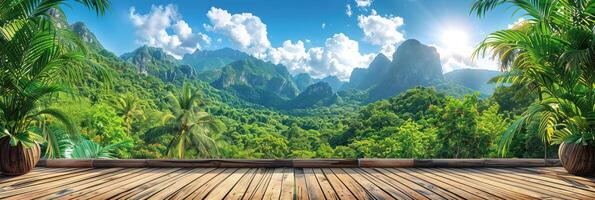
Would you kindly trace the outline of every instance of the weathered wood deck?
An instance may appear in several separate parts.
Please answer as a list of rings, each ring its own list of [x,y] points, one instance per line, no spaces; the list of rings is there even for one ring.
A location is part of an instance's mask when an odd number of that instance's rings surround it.
[[[259,199],[544,199],[548,198],[559,199],[595,199],[595,179],[569,175],[560,167],[458,168],[308,168],[287,167],[267,168],[91,168],[52,168],[38,167],[32,172],[23,176],[11,177],[0,176],[0,199],[31,199],[35,198],[48,199],[105,199],[109,198],[124,199]]]

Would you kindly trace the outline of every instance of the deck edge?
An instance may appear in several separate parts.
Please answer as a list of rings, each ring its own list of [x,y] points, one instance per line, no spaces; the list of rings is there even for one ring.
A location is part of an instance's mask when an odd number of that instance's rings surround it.
[[[240,168],[265,167],[327,168],[338,167],[344,168],[355,167],[374,167],[381,168],[386,167],[409,168],[420,168],[443,167],[447,168],[468,167],[556,167],[561,166],[559,159],[550,159],[546,160],[542,159],[185,159],[181,160],[169,159],[120,159],[116,160],[104,159],[42,159],[38,162],[37,167],[63,168],[108,168],[112,167],[135,168],[165,167],[188,168],[211,167],[219,167],[223,168],[227,167]]]

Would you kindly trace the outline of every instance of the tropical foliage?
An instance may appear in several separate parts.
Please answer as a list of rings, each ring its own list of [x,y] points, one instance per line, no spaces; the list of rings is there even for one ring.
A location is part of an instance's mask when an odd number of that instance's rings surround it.
[[[6,1],[0,1],[0,56],[0,118],[0,127],[3,131],[0,136],[9,136],[11,145],[15,145],[19,142],[26,146],[30,146],[45,139],[49,143],[46,151],[47,157],[59,157],[59,145],[53,132],[45,128],[50,117],[63,123],[66,131],[74,142],[77,138],[77,127],[72,123],[67,115],[59,110],[47,106],[47,99],[51,95],[60,92],[68,92],[73,86],[84,84],[85,73],[92,72],[102,79],[109,78],[101,66],[86,57],[86,47],[77,36],[68,29],[61,27],[62,19],[57,19],[63,15],[60,7],[65,1],[52,1],[48,0],[36,1],[31,0],[15,1]],[[78,2],[93,10],[102,15],[109,6],[108,0],[83,0]]]
[[[514,136],[520,132],[526,130],[537,133],[545,142],[559,144],[563,142],[591,145],[595,144],[595,33],[595,0],[479,0],[474,3],[472,11],[481,17],[494,8],[508,4],[517,8],[519,12],[524,13],[527,19],[510,29],[497,31],[488,35],[475,51],[475,55],[490,53],[500,61],[502,70],[506,71],[497,81],[520,86],[536,93],[539,98],[507,129],[500,142],[500,146],[504,154],[508,150]]]
[[[507,150],[507,157],[554,156],[555,152],[547,150],[539,136],[533,133],[538,129],[546,142],[568,141],[593,144],[593,99],[593,32],[593,1],[514,1],[496,0],[476,1],[474,9],[481,17],[489,10],[504,3],[512,3],[527,11],[532,18],[510,30],[499,31],[489,36],[478,49],[476,54],[491,53],[502,61],[505,73],[495,81],[510,83],[501,85],[491,97],[454,91],[445,93],[437,86],[412,88],[392,97],[369,103],[365,101],[368,90],[344,90],[336,93],[325,87],[331,103],[321,102],[319,106],[299,108],[282,105],[289,102],[284,96],[294,96],[298,90],[290,84],[280,91],[269,92],[279,88],[257,81],[267,79],[280,85],[292,78],[281,65],[270,65],[254,58],[245,62],[261,64],[225,67],[224,71],[241,81],[245,73],[257,78],[248,88],[235,84],[236,79],[211,78],[221,70],[200,74],[190,67],[169,62],[150,61],[147,69],[138,68],[136,54],[118,57],[98,45],[89,45],[70,30],[60,9],[64,1],[16,1],[0,0],[0,135],[10,137],[13,144],[48,141],[42,145],[46,158],[349,158],[373,157],[384,158],[473,158],[498,156],[499,145]],[[107,0],[76,0],[101,15],[110,6]],[[278,106],[266,107],[241,98],[253,95]],[[158,55],[167,56],[158,49],[142,47],[142,58]],[[196,77],[221,83],[213,85]],[[314,86],[310,97],[318,97]],[[569,19],[568,12],[575,13]],[[518,91],[538,91],[533,93]]]

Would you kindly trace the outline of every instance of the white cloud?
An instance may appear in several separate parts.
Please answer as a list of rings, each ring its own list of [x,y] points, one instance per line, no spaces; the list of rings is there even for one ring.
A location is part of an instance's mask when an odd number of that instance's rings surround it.
[[[321,26],[322,29],[325,29],[326,25],[326,23],[322,23]]]
[[[353,13],[352,10],[351,5],[347,4],[346,7],[346,14],[350,17],[351,17]]]
[[[135,7],[131,7],[129,11],[129,18],[135,28],[138,39],[137,42],[141,44],[161,48],[167,53],[179,59],[186,53],[191,53],[200,48],[199,39],[192,29],[181,17],[177,11],[177,9],[174,5],[170,4],[166,6],[152,6],[150,12],[145,14],[137,13]]]
[[[371,6],[372,2],[372,0],[355,0],[357,7],[367,7]]]
[[[497,70],[498,68],[497,62],[489,58],[485,57],[481,57],[474,60],[470,57],[473,51],[473,46],[467,46],[459,48],[456,50],[446,48],[435,45],[429,45],[435,47],[440,55],[442,68],[444,73],[446,73],[454,70],[471,68],[472,69],[480,69]]]
[[[294,42],[287,40],[279,47],[272,47],[267,36],[267,26],[262,22],[258,16],[255,16],[250,13],[231,14],[225,10],[217,8],[211,8],[207,15],[211,23],[203,25],[209,30],[219,33],[228,38],[241,50],[246,52],[258,58],[277,64],[282,64],[286,66],[289,72],[293,74],[307,72],[313,76],[319,78],[330,75],[334,75],[344,80],[348,79],[353,68],[360,67],[367,67],[373,58],[374,54],[361,54],[359,50],[359,45],[357,41],[352,40],[342,33],[335,34],[330,38],[326,39],[324,46],[307,49],[304,46],[304,42],[300,40]],[[322,22],[322,29],[327,25]],[[306,43],[311,42],[306,39]]]
[[[506,27],[509,29],[511,29],[518,25],[519,25],[525,22],[526,20],[525,18],[521,17],[516,20],[518,21],[516,21],[512,24],[510,24]]]
[[[222,34],[230,38],[232,42],[238,46],[242,50],[252,54],[261,54],[271,47],[270,41],[268,40],[267,33],[267,26],[261,21],[259,17],[255,16],[250,13],[231,14],[225,10],[213,7],[211,7],[207,14],[208,19],[210,20],[210,24],[204,26],[207,30]]]
[[[352,70],[357,67],[367,67],[373,59],[374,54],[361,54],[359,50],[359,45],[357,41],[352,40],[342,33],[338,33],[326,39],[324,47],[316,47],[305,50],[303,41],[297,41],[295,44],[288,40],[284,42],[282,47],[276,48],[271,50],[265,59],[277,64],[282,64],[288,67],[288,70],[293,74],[306,72],[317,78],[321,78],[330,75],[336,76],[340,79],[344,80],[348,79]]]
[[[372,9],[371,15],[367,16],[362,15],[358,16],[358,25],[362,30],[364,34],[364,41],[374,45],[378,45],[382,47],[382,52],[389,56],[393,53],[395,49],[394,45],[405,40],[404,34],[398,30],[404,23],[403,18],[396,16],[386,16],[386,17],[378,15],[376,11]]]

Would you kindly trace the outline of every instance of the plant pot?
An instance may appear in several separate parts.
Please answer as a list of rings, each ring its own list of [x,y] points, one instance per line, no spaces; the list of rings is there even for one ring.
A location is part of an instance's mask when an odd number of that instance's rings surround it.
[[[591,145],[584,145],[572,143],[562,143],[559,148],[559,152],[558,152],[561,164],[568,172],[568,173],[581,176],[587,176],[595,174],[595,146]]]
[[[40,159],[40,146],[36,143],[32,148],[27,148],[20,143],[15,146],[10,146],[10,138],[4,137],[0,139],[0,171],[2,175],[6,175],[13,176],[26,174],[32,170]]]

